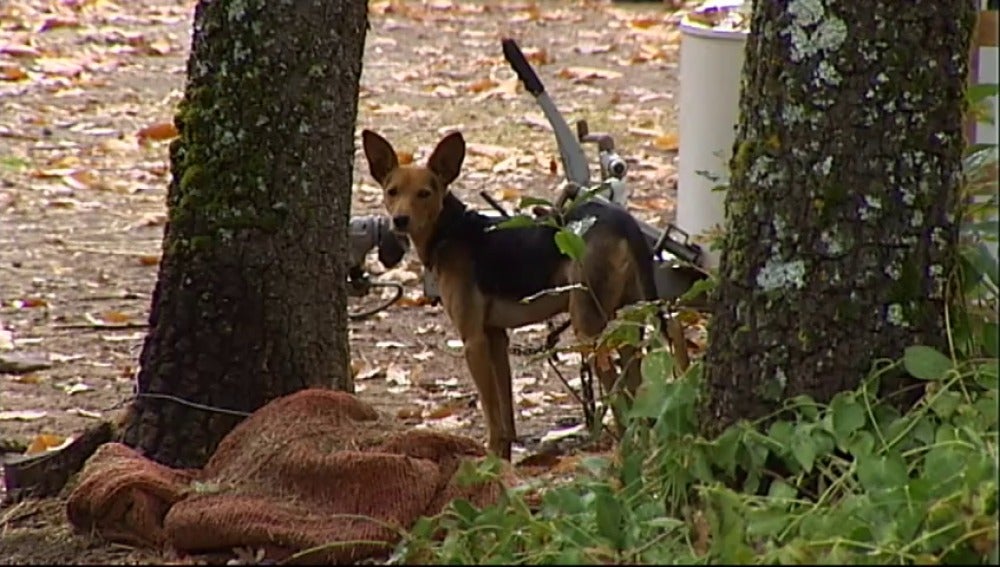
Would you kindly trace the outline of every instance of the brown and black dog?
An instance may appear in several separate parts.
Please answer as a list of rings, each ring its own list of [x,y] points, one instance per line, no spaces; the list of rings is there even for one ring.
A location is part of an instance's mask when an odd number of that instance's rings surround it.
[[[487,424],[490,451],[509,460],[515,429],[507,329],[543,321],[567,310],[577,338],[591,341],[599,336],[620,307],[656,297],[651,250],[635,220],[621,207],[589,201],[570,210],[567,221],[595,217],[595,221],[583,237],[587,247],[580,263],[562,254],[554,242],[555,228],[543,225],[492,229],[499,221],[469,209],[447,188],[458,176],[465,157],[465,142],[460,132],[451,133],[440,140],[425,166],[401,165],[391,144],[373,131],[363,130],[362,140],[371,175],[383,187],[384,203],[396,230],[408,234],[423,265],[434,273],[445,310],[463,341],[465,358],[476,386]],[[634,392],[640,380],[635,347],[619,347],[625,371],[623,390]],[[591,364],[607,393],[614,386],[618,375],[609,364]],[[569,292],[541,295],[527,303],[521,300],[544,290],[569,285]]]

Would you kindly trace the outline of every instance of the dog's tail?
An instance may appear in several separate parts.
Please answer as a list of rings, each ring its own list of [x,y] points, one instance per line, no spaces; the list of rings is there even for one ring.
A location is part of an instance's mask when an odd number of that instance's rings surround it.
[[[628,222],[624,235],[637,267],[638,275],[643,294],[643,299],[647,301],[653,301],[657,299],[658,295],[655,279],[653,252],[639,226],[634,222]]]
[[[625,237],[637,266],[638,275],[645,301],[654,301],[658,299],[658,292],[655,279],[655,267],[652,249],[638,225],[633,222],[628,224],[625,233]],[[690,364],[683,330],[676,319],[667,316],[661,308],[656,308],[656,314],[660,327],[660,332],[666,342],[671,345],[677,367],[682,372],[686,370]]]

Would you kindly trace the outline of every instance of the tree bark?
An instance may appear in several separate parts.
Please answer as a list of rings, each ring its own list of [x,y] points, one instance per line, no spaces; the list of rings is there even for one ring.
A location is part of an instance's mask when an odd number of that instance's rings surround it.
[[[203,0],[197,4],[185,95],[175,119],[180,135],[170,148],[172,178],[167,195],[168,221],[138,380],[138,396],[131,406],[122,439],[157,461],[180,467],[202,466],[219,442],[243,416],[275,398],[308,387],[327,387],[352,391],[346,315],[345,264],[359,82],[367,21],[367,5],[363,0],[337,1]],[[194,406],[186,402],[236,411],[227,413]],[[165,394],[181,400],[148,396],[143,394]]]
[[[709,436],[740,419],[755,419],[775,410],[781,401],[804,393],[824,403],[838,392],[857,387],[876,359],[900,357],[906,346],[918,343],[941,347],[945,342],[943,319],[947,281],[956,253],[958,192],[962,178],[962,122],[968,49],[975,11],[970,0],[935,0],[851,2],[836,0],[792,0],[788,2],[756,1],[754,6],[741,89],[741,115],[731,161],[731,183],[726,200],[727,226],[707,355],[702,423]],[[898,390],[909,381],[898,375],[890,388]]]

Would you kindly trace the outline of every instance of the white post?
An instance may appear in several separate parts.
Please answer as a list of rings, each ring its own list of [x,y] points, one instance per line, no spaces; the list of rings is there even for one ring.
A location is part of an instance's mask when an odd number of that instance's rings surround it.
[[[680,25],[681,37],[679,79],[679,130],[677,226],[689,234],[703,249],[702,267],[713,269],[718,268],[719,252],[710,250],[706,237],[712,232],[724,226],[724,192],[712,190],[728,181],[728,167],[738,121],[740,85],[747,31],[711,28],[685,15]],[[705,2],[695,12],[717,7],[740,7],[742,0]]]

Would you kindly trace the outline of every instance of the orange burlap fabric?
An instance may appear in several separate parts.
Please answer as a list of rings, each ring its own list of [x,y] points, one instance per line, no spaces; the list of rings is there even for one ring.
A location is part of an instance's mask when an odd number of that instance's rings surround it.
[[[298,551],[322,545],[323,549],[300,559],[304,562],[349,563],[388,552],[400,537],[397,530],[410,528],[420,516],[436,514],[455,497],[464,497],[479,506],[491,504],[503,489],[499,482],[469,486],[457,482],[455,473],[463,460],[481,458],[485,454],[480,444],[468,438],[417,430],[394,432],[371,407],[347,393],[322,390],[305,390],[271,402],[240,423],[221,443],[203,470],[175,470],[155,463],[122,444],[106,443],[89,459],[67,504],[68,519],[79,529],[94,530],[110,540],[131,544],[173,548],[184,553],[228,551],[235,547],[263,548],[276,560]],[[514,482],[513,472],[506,468],[503,481]]]

